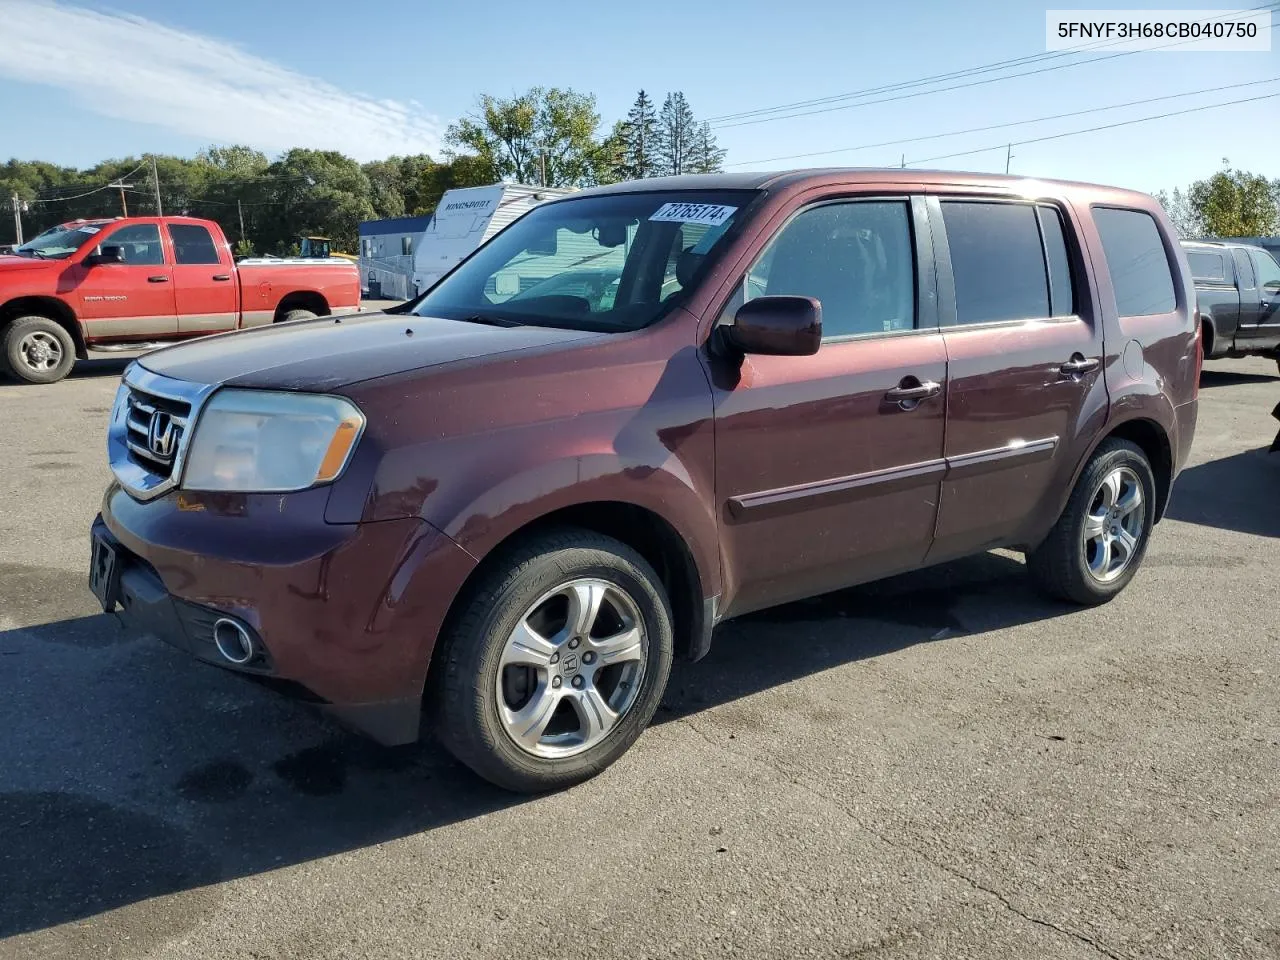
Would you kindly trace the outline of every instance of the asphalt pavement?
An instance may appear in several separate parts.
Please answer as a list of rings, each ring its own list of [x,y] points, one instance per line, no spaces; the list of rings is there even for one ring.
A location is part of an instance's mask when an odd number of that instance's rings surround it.
[[[1207,364],[1196,445],[1139,577],[1113,604],[1087,611],[1041,600],[1027,584],[1020,555],[997,552],[726,623],[705,662],[677,666],[659,717],[631,752],[597,780],[555,796],[516,798],[483,784],[431,743],[388,751],[358,739],[308,707],[186,658],[151,638],[127,636],[97,610],[86,585],[88,530],[106,483],[104,424],[125,358],[83,363],[69,381],[43,388],[0,384],[0,959],[279,960],[286,958],[866,958],[1280,958],[1280,600],[1271,576],[1280,566],[1280,454],[1268,455],[1280,387],[1274,363],[1254,360]]]

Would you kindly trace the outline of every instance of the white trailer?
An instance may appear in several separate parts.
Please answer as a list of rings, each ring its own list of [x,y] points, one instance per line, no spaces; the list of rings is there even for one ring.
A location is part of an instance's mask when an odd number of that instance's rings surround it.
[[[450,190],[443,195],[430,222],[415,245],[413,285],[417,293],[425,292],[455,265],[495,234],[529,210],[545,201],[572,193],[571,189],[538,187],[520,184],[498,184],[489,186]]]

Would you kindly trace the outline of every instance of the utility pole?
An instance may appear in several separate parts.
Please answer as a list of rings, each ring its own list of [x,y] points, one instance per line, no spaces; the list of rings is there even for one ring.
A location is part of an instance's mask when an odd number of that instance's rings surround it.
[[[904,152],[901,156],[901,169],[905,169],[906,164],[905,163],[905,154]]]
[[[1006,168],[1005,173],[1009,175],[1010,169],[1010,162],[1012,157],[1011,150],[1011,142],[1007,147],[1006,164]]]
[[[125,193],[126,185],[122,180],[118,180],[107,185],[109,188],[115,188],[119,189],[123,213],[123,217],[128,217],[127,203]]]
[[[239,217],[240,233],[240,240],[242,244],[245,240],[245,231],[242,206],[240,198],[237,198],[237,208]]]
[[[22,245],[24,241],[21,214],[27,208],[27,204],[21,200],[18,194],[14,193],[11,198],[11,203],[14,217],[16,245]]]
[[[157,216],[163,216],[157,166],[156,160],[153,154],[150,159],[151,160],[152,176],[155,192],[156,212]]]
[[[545,150],[540,149],[539,154],[541,185],[544,189],[547,185],[546,168],[546,155]]]

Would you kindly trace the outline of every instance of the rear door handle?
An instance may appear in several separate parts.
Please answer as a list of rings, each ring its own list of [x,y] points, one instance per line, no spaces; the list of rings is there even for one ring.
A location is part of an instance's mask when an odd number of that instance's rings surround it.
[[[163,283],[169,281],[169,276],[158,275],[156,276],[150,276],[146,279],[151,283]]]
[[[1066,376],[1074,377],[1097,368],[1101,362],[1095,358],[1086,358],[1078,353],[1060,367],[1060,372]]]
[[[913,409],[922,400],[938,395],[941,390],[941,384],[934,381],[919,381],[912,377],[907,377],[898,386],[887,391],[885,395],[886,400],[897,403],[903,409]]]
[[[212,280],[217,281],[229,281],[232,277],[228,274],[218,274],[212,276]]]

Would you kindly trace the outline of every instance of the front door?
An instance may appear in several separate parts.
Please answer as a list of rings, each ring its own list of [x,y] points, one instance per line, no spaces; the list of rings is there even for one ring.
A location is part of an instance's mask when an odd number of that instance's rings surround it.
[[[1256,289],[1253,293],[1256,306],[1256,321],[1259,339],[1273,339],[1280,335],[1280,263],[1267,251],[1259,249],[1247,251],[1255,269]],[[1242,295],[1242,313],[1244,304]]]
[[[168,226],[174,253],[173,277],[179,333],[184,336],[236,329],[238,323],[238,288],[235,271],[229,251],[216,245],[209,230],[202,225],[173,223]]]
[[[949,368],[946,469],[932,562],[1018,541],[1070,475],[1108,408],[1103,370],[1103,324],[1072,278],[1083,275],[1082,245],[1073,240],[1066,211],[1054,204],[988,199],[929,199],[939,271],[940,303]]]
[[[158,225],[151,223],[132,223],[102,229],[97,245],[86,252],[95,253],[105,246],[121,246],[125,258],[123,263],[104,263],[87,266],[82,262],[74,267],[79,310],[89,340],[139,339],[164,339],[177,333],[177,325],[171,264],[167,263]]]
[[[800,295],[818,298],[822,306],[823,343],[815,356],[708,357],[715,408],[717,483],[726,592],[724,614],[735,614],[869,580],[919,565],[931,545],[943,469],[944,395],[947,372],[944,343],[937,327],[932,262],[922,199],[892,198],[830,200],[806,207],[783,226],[748,273],[720,320],[727,323],[744,300],[765,295]]]

